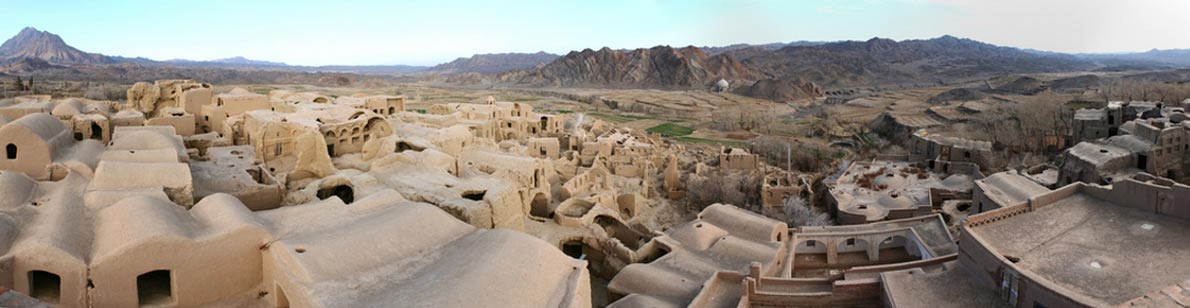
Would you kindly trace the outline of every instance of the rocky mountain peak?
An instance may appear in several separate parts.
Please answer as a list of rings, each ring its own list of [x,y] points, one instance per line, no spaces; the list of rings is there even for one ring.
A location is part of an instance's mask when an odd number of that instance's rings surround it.
[[[17,60],[25,58],[36,58],[55,64],[106,64],[115,62],[110,58],[99,54],[87,53],[70,46],[58,35],[31,27],[26,27],[16,35],[0,45],[0,60]]]

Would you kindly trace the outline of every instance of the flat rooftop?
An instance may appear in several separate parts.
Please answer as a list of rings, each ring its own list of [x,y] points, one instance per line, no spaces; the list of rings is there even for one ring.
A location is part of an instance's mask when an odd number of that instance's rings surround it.
[[[975,185],[981,188],[986,196],[993,201],[1008,205],[1013,205],[1022,203],[1027,201],[1030,197],[1042,194],[1050,191],[1050,190],[1019,173],[1011,171],[1006,172],[1000,172],[979,180],[975,180]]]
[[[1077,193],[1029,213],[1013,216],[997,222],[971,228],[972,232],[984,238],[989,248],[1004,256],[1018,258],[1017,266],[1053,283],[1088,297],[1113,305],[1117,305],[1146,294],[1190,279],[1190,221],[1166,216],[1113,204],[1082,193]]]
[[[958,267],[957,261],[952,261],[945,264],[921,269],[917,268],[907,270],[883,272],[881,278],[889,302],[896,307],[930,307],[935,308],[968,307],[1006,308],[1011,306],[997,296],[995,290],[975,284],[970,278],[969,273]]]

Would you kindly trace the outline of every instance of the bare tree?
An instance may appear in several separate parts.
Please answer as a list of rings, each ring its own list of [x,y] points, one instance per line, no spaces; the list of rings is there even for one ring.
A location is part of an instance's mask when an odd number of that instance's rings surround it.
[[[699,211],[708,206],[715,203],[731,204],[743,208],[757,210],[755,205],[759,204],[761,177],[751,172],[731,172],[729,173],[712,173],[705,176],[690,176],[687,182],[687,203],[692,210]]]
[[[784,211],[788,225],[792,227],[813,226],[827,226],[835,224],[831,220],[829,214],[817,211],[809,206],[805,199],[795,196],[786,199],[784,203]]]
[[[1011,116],[1017,121],[1019,132],[1013,132],[1011,127],[996,126],[994,131],[998,134],[1005,134],[1015,139],[1007,139],[1003,140],[1006,144],[1013,145],[1020,150],[1035,152],[1042,152],[1049,146],[1053,145],[1065,135],[1073,118],[1073,111],[1065,103],[1065,99],[1047,91],[1023,101],[1009,109]]]

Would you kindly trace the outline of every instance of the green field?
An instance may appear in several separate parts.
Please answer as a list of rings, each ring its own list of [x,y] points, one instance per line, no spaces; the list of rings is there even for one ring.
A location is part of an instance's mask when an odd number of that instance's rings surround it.
[[[602,120],[619,124],[638,120],[653,119],[655,118],[651,117],[630,115],[616,115],[603,113],[593,112],[592,113],[588,113],[588,115],[598,118]]]
[[[681,142],[700,144],[716,145],[720,145],[732,147],[743,148],[747,148],[750,146],[749,143],[738,141],[721,140],[700,138],[694,137],[683,136],[674,138],[674,140]]]
[[[677,125],[673,123],[666,123],[646,129],[647,132],[660,134],[664,136],[685,136],[690,134],[694,132],[694,129],[688,127]]]

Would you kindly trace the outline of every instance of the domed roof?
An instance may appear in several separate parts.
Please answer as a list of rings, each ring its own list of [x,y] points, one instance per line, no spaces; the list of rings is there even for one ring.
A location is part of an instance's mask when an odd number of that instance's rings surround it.
[[[228,93],[233,94],[254,94],[254,93],[246,89],[240,87],[236,87],[229,91]]]
[[[18,125],[23,126],[33,133],[38,135],[42,140],[51,140],[60,133],[67,130],[66,126],[58,119],[48,114],[42,113],[31,113],[9,123],[11,125]]]
[[[877,204],[870,206],[858,204],[853,204],[845,210],[850,213],[857,214],[865,216],[868,221],[876,221],[884,219],[889,214],[889,209],[881,205]]]
[[[898,194],[896,195],[884,195],[880,197],[877,201],[878,204],[886,208],[891,209],[905,209],[913,207],[913,201],[905,195]]]
[[[51,114],[55,116],[71,116],[76,115],[82,113],[83,105],[79,101],[75,100],[70,100],[59,104],[52,109]]]
[[[1153,108],[1155,109],[1150,109],[1145,111],[1141,114],[1140,118],[1145,119],[1159,118],[1163,117],[1162,111],[1158,108]]]
[[[722,88],[726,88],[730,86],[730,84],[727,80],[723,79],[720,79],[717,83],[716,81],[716,86]]]
[[[948,188],[954,190],[965,190],[974,186],[973,181],[971,177],[967,175],[963,174],[954,174],[943,179],[942,184]]]
[[[35,187],[36,182],[31,179],[22,173],[9,171],[0,171],[0,196],[5,196],[0,199],[0,209],[11,209],[21,205],[29,200]]]
[[[894,173],[890,173],[882,175],[876,177],[873,182],[877,187],[882,187],[885,189],[894,189],[902,187],[906,185],[906,179]]]
[[[1175,113],[1169,116],[1169,121],[1172,123],[1177,124],[1182,122],[1188,119],[1187,115],[1183,113]]]

